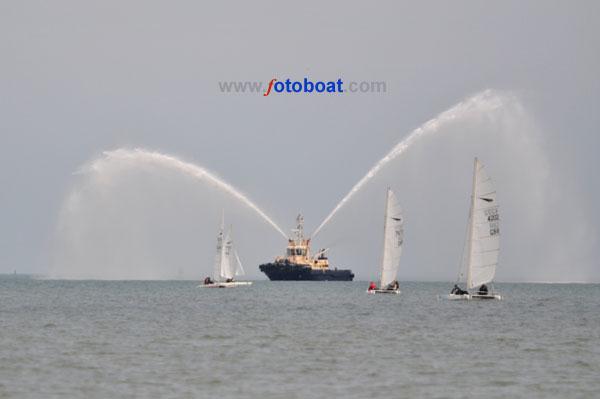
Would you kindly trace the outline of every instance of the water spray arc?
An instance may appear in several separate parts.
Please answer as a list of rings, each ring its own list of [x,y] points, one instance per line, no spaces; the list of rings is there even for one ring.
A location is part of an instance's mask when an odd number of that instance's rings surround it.
[[[492,90],[488,89],[464,100],[455,105],[451,108],[443,112],[414,130],[404,139],[397,144],[392,150],[375,164],[352,188],[341,200],[321,223],[311,235],[314,238],[321,230],[348,201],[388,163],[403,153],[415,142],[422,137],[435,132],[448,123],[470,115],[475,112],[484,113],[490,112],[501,107],[506,100],[506,96],[500,94]]]
[[[208,182],[235,198],[254,211],[278,232],[287,239],[287,235],[283,231],[272,219],[245,195],[228,183],[219,178],[207,170],[197,165],[183,161],[175,157],[157,152],[136,148],[138,149],[120,149],[103,152],[103,156],[91,162],[82,172],[93,171],[100,172],[104,165],[113,161],[129,161],[154,164],[167,168],[173,169],[199,180]]]

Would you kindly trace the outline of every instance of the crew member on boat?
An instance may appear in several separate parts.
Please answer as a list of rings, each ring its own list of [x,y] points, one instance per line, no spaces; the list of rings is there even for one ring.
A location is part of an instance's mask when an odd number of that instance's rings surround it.
[[[376,284],[374,282],[370,282],[370,284],[368,288],[368,291],[373,291],[377,289]]]
[[[397,280],[393,280],[386,288],[386,290],[394,290],[394,291],[399,289],[399,284]]]
[[[463,290],[459,288],[457,284],[456,283],[451,291],[451,294],[458,295],[464,295],[468,294],[468,291]]]
[[[207,285],[212,284],[214,283],[210,277],[206,277],[204,280],[204,284]]]
[[[488,289],[486,285],[484,284],[483,283],[479,289],[478,294],[481,295],[488,295]]]

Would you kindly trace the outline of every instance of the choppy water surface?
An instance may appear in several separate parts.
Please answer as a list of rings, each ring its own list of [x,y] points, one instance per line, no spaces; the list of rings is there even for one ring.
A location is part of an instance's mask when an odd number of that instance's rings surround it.
[[[365,294],[366,283],[256,282],[252,287],[227,290],[198,289],[193,281],[145,282],[57,281],[10,276],[0,277],[0,397],[75,397],[98,398],[141,397],[298,398],[321,397],[368,398],[379,397],[598,397],[600,393],[600,285],[496,284],[505,297],[504,301],[474,302],[450,302],[437,299],[451,288],[451,283],[403,283],[401,296]]]

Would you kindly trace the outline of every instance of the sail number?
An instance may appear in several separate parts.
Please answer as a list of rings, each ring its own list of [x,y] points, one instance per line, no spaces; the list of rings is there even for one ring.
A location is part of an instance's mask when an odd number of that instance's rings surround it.
[[[498,207],[496,206],[497,207],[493,207],[486,209],[484,211],[488,221],[490,222],[494,221],[498,221],[499,219]]]
[[[493,222],[491,223],[490,224],[490,236],[494,236],[499,234],[500,232],[499,227],[499,223],[497,222]]]
[[[499,234],[500,233],[499,226],[499,218],[498,207],[496,206],[487,209],[486,208],[484,212],[489,224],[490,231],[489,229],[490,236],[494,236]]]

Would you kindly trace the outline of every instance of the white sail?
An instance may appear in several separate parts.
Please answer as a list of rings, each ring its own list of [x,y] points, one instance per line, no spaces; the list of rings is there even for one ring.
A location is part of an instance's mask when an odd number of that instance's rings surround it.
[[[471,234],[470,236],[471,226],[471,211],[469,208],[468,220],[464,242],[463,251],[462,250],[461,260],[457,282],[463,281],[467,280],[465,276],[467,272],[469,266],[468,265],[470,253],[470,240]]]
[[[490,282],[493,280],[498,262],[500,234],[499,225],[499,215],[495,189],[491,180],[487,174],[483,165],[476,157],[475,159],[473,185],[469,223],[469,231],[467,273],[467,288],[471,289]]]
[[[222,267],[222,262],[224,255],[224,214],[222,217],[220,230],[217,236],[217,246],[216,251],[215,262],[213,270],[213,278],[215,281],[220,280]]]
[[[384,289],[392,282],[397,279],[399,264],[404,236],[402,211],[398,201],[392,190],[388,188],[387,195],[385,216],[384,225],[384,240],[383,257],[382,262],[380,288]]]
[[[231,260],[232,252],[232,247],[233,243],[231,239],[231,229],[225,237],[223,247],[223,255],[221,259],[221,263],[220,274],[221,278],[225,280],[233,278],[235,273],[233,269]]]

